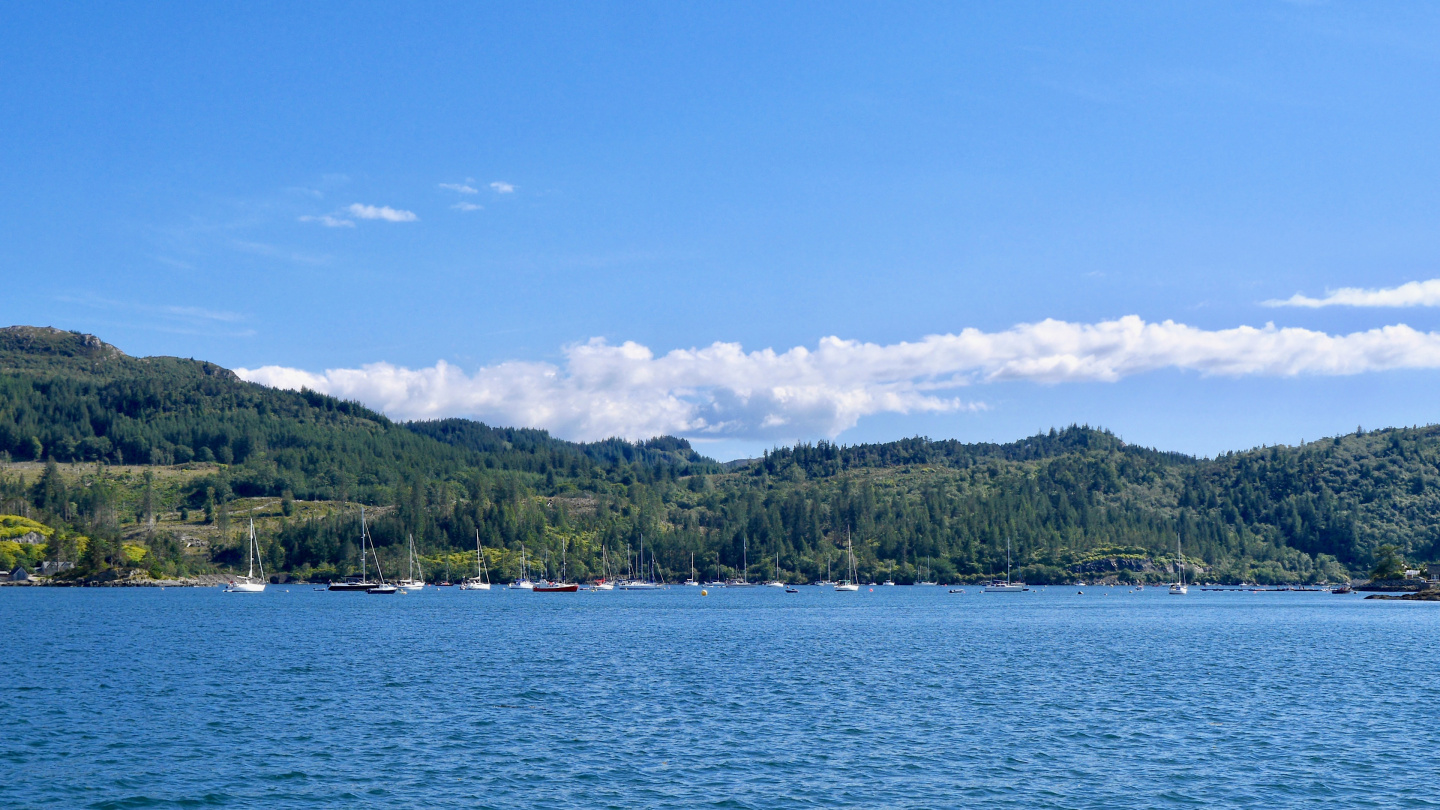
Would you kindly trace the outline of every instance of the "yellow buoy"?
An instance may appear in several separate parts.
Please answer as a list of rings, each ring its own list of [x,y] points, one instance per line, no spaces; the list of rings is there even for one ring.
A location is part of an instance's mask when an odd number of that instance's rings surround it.
[[[708,596],[708,590],[702,589],[701,594],[703,596]]]

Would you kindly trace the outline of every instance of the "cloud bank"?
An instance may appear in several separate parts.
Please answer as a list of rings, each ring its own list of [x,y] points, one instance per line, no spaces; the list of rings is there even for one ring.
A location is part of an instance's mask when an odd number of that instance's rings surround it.
[[[418,217],[414,212],[396,209],[386,206],[375,206],[356,203],[347,207],[346,211],[355,218],[370,220],[382,220],[392,222],[408,222],[417,221]]]
[[[795,440],[838,435],[866,416],[881,413],[947,412],[985,409],[985,404],[952,396],[960,390],[999,380],[1044,383],[1107,382],[1162,369],[1184,369],[1205,375],[1246,376],[1347,375],[1386,370],[1440,368],[1440,334],[1397,325],[1343,335],[1274,326],[1206,330],[1170,321],[1152,323],[1129,316],[1093,324],[1047,320],[990,333],[973,329],[884,346],[827,336],[814,348],[746,351],[735,342],[675,350],[661,356],[634,342],[612,345],[599,338],[565,347],[563,364],[513,361],[485,367],[470,375],[442,361],[433,367],[413,370],[382,363],[318,373],[276,366],[236,370],[243,379],[281,388],[307,388],[362,402],[400,419],[466,416],[497,424],[547,428],[563,438],[590,440],[612,436],[643,438],[666,433],[695,437]]]
[[[1298,293],[1288,299],[1277,299],[1263,302],[1264,306],[1316,308],[1333,306],[1372,307],[1385,307],[1440,306],[1440,278],[1423,281],[1414,281],[1392,288],[1368,289],[1351,287],[1330,291],[1322,298],[1314,298]]]

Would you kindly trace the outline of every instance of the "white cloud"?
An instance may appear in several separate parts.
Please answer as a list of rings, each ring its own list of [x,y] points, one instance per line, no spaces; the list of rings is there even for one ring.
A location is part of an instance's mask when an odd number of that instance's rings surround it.
[[[452,209],[466,212],[470,211],[481,210],[483,206],[465,201],[461,201],[450,206]]]
[[[448,190],[463,194],[477,194],[479,190],[472,186],[462,183],[439,183],[439,188]]]
[[[362,402],[400,419],[466,416],[502,425],[543,427],[569,439],[596,439],[614,435],[637,438],[669,433],[701,438],[798,439],[837,435],[870,414],[980,410],[986,405],[942,394],[991,381],[1024,380],[1041,383],[1108,382],[1168,367],[1224,376],[1348,375],[1390,369],[1440,369],[1440,333],[1423,333],[1402,324],[1342,335],[1272,325],[1208,331],[1170,321],[1151,323],[1131,316],[1093,324],[1047,320],[991,334],[974,329],[885,346],[827,337],[813,349],[744,351],[738,343],[719,343],[657,355],[633,341],[616,346],[599,339],[566,347],[563,365],[515,361],[484,367],[471,376],[442,361],[433,367],[414,370],[383,363],[316,373],[276,366],[236,370],[243,379],[283,388],[305,387]]]
[[[502,181],[490,182],[489,187],[493,189],[496,193],[505,194],[514,192],[516,188],[513,184]]]
[[[302,216],[298,219],[302,222],[319,222],[327,227],[355,227],[355,222],[330,215],[321,215],[319,216]]]
[[[1273,307],[1294,307],[1317,308],[1331,306],[1382,307],[1440,306],[1440,278],[1423,281],[1412,281],[1393,288],[1368,289],[1360,288],[1346,288],[1330,291],[1322,298],[1311,298],[1297,292],[1292,298],[1264,301],[1263,305]]]
[[[410,211],[396,209],[385,206],[375,206],[356,203],[345,208],[351,215],[360,219],[373,220],[383,220],[391,222],[410,222],[418,220],[418,216]]]

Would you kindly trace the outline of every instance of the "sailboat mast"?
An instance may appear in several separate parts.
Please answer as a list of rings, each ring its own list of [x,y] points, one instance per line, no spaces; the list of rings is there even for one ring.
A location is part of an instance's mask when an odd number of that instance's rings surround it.
[[[362,541],[360,546],[362,569],[361,583],[368,581],[366,566],[366,552],[365,547],[366,537],[368,533],[366,528],[363,505],[360,510],[362,522]]]

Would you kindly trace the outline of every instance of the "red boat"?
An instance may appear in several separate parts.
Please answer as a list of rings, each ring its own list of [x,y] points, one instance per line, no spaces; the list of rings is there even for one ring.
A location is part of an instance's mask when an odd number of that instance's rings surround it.
[[[546,592],[567,593],[573,593],[578,591],[579,585],[575,583],[542,582],[534,584],[533,592],[538,593]]]

